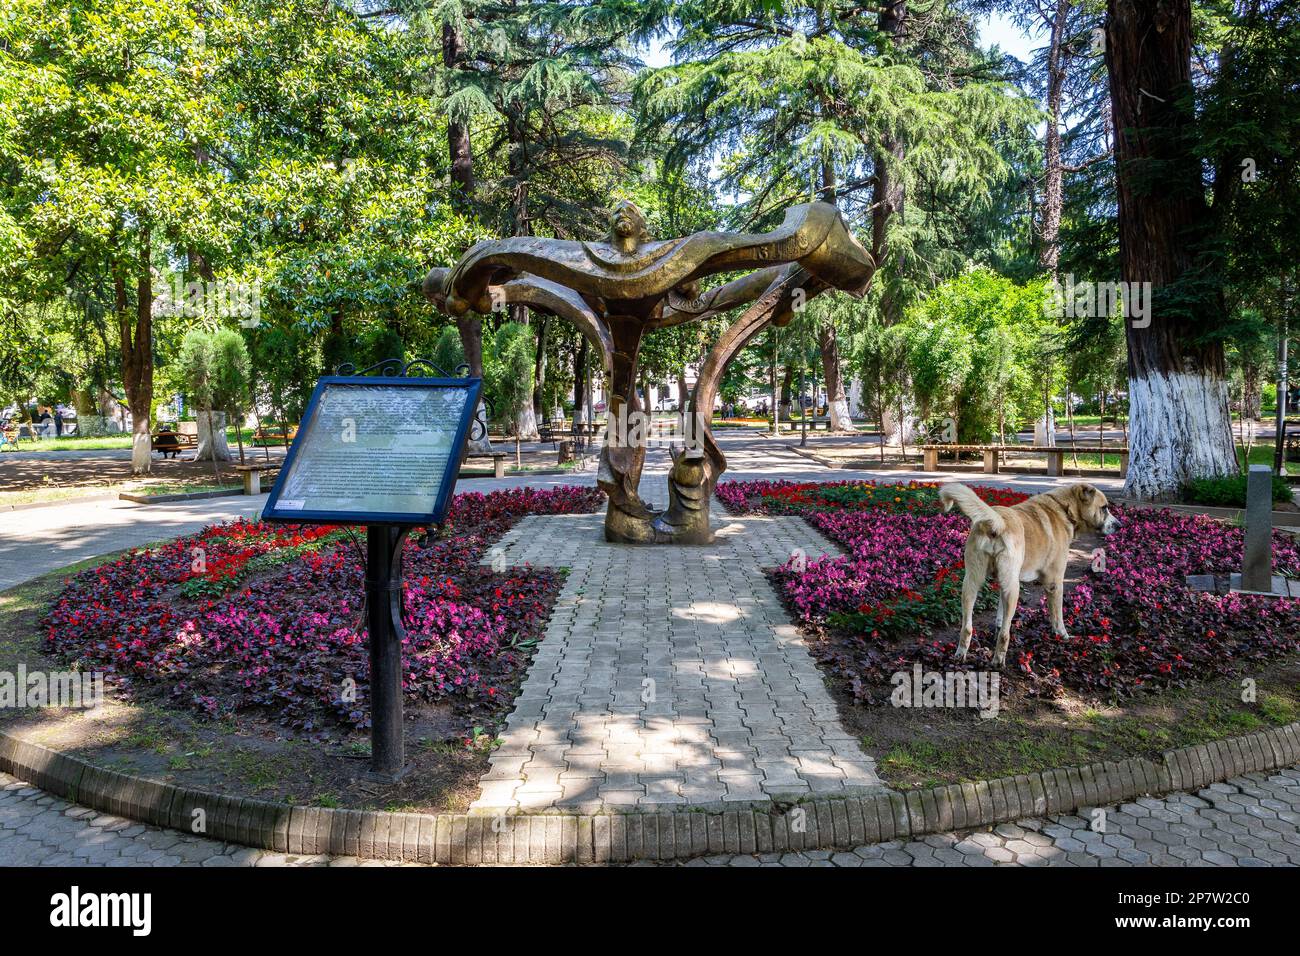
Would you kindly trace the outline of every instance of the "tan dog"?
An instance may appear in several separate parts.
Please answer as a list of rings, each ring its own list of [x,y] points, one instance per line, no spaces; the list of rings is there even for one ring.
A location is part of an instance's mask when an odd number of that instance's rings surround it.
[[[1067,637],[1063,616],[1063,584],[1072,540],[1080,530],[1097,530],[1109,535],[1120,523],[1110,512],[1106,496],[1091,484],[1081,483],[1037,495],[1011,507],[989,506],[964,484],[948,483],[938,490],[946,512],[955,505],[973,521],[966,545],[962,601],[962,624],[956,659],[964,662],[971,639],[973,610],[991,561],[995,566],[1000,590],[997,619],[998,639],[992,663],[1000,668],[1004,665],[1008,649],[1012,619],[1017,608],[1020,583],[1044,583],[1054,632]]]

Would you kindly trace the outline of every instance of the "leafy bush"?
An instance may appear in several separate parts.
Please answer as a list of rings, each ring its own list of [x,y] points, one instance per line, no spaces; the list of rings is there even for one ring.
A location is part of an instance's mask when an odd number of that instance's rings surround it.
[[[513,432],[517,420],[526,405],[531,404],[533,393],[536,339],[531,327],[517,322],[504,322],[490,340],[485,340],[484,361],[484,389],[492,404],[495,418],[508,434]]]
[[[1233,507],[1246,507],[1248,476],[1243,474],[1238,474],[1212,478],[1196,479],[1184,486],[1183,493],[1184,499],[1189,503],[1210,506]],[[1287,482],[1275,474],[1272,478],[1272,501],[1288,503],[1292,501],[1292,494]]]

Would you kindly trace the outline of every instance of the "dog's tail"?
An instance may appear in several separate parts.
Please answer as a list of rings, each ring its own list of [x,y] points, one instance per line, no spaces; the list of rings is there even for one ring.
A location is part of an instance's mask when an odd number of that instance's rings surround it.
[[[1005,521],[992,507],[987,504],[968,486],[958,483],[949,483],[940,487],[939,494],[945,512],[950,511],[955,505],[972,521],[972,531],[981,531],[995,538],[1005,530]]]

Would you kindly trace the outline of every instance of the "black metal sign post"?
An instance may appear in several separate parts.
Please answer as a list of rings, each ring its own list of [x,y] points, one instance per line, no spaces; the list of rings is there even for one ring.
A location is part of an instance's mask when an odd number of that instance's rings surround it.
[[[340,366],[337,376],[320,379],[263,513],[265,520],[313,523],[365,524],[367,532],[365,587],[370,667],[371,759],[369,778],[394,783],[406,773],[403,732],[402,647],[405,634],[402,622],[403,546],[412,527],[441,527],[469,441],[486,434],[487,425],[477,414],[482,381],[462,376],[469,367],[458,367],[456,377],[416,378],[406,375],[411,368],[421,365],[441,373],[441,369],[420,358],[405,364],[393,359],[357,373],[351,365]],[[340,416],[338,408],[320,409],[328,391],[360,388],[400,395],[430,394],[439,389],[457,390],[458,397],[445,403],[456,422],[428,422],[431,435],[440,424],[440,434],[451,434],[450,453],[431,466],[427,476],[428,499],[419,499],[420,490],[400,495],[400,509],[382,497],[371,500],[364,482],[369,467],[384,462],[358,457],[354,468],[360,490],[354,496],[340,495],[338,474],[332,475],[326,492],[315,485],[314,462],[328,457],[336,469],[340,449],[350,442],[361,457],[371,446],[356,443],[356,418]],[[339,421],[354,431],[351,440],[334,435]],[[401,442],[403,435],[382,435],[391,444]],[[408,455],[403,464],[409,470],[413,458]]]
[[[404,755],[402,675],[402,645],[405,634],[401,623],[402,582],[401,555],[407,531],[385,524],[367,525],[367,566],[365,582],[368,617],[371,705],[371,775],[386,782],[394,782],[404,774],[406,767]]]

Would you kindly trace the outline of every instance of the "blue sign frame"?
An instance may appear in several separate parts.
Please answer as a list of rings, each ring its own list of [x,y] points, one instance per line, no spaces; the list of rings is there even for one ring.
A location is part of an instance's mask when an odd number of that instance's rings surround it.
[[[336,376],[319,377],[304,414],[302,423],[290,447],[262,513],[262,519],[271,522],[320,524],[385,525],[416,527],[442,524],[445,519],[463,459],[469,430],[475,418],[481,397],[482,379],[469,377],[447,378],[421,378],[386,376]],[[278,508],[284,482],[292,471],[300,449],[315,424],[320,400],[326,388],[333,386],[416,388],[443,388],[470,389],[470,395],[455,434],[453,448],[460,451],[449,456],[437,498],[429,512],[419,513],[312,511]]]

